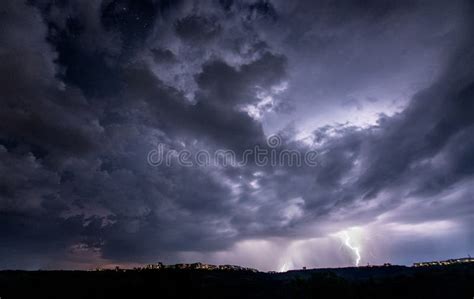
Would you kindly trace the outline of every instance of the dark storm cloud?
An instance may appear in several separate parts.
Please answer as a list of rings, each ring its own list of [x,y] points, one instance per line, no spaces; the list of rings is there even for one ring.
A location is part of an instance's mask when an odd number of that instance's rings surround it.
[[[160,63],[172,63],[176,62],[176,59],[174,54],[168,49],[152,49],[152,54],[153,52],[155,62],[159,64]]]
[[[465,36],[440,76],[429,88],[418,92],[404,110],[391,116],[380,116],[377,124],[363,128],[344,124],[311,128],[311,143],[295,140],[299,129],[288,126],[278,133],[284,138],[281,148],[304,152],[312,148],[319,152],[319,167],[259,167],[253,164],[234,168],[206,167],[152,167],[145,162],[155,142],[163,142],[177,149],[201,150],[232,149],[238,153],[257,144],[265,146],[264,120],[249,112],[248,108],[301,113],[293,109],[298,94],[279,96],[295,78],[289,70],[305,61],[295,60],[294,49],[281,45],[282,40],[300,48],[304,58],[309,52],[319,53],[335,64],[329,75],[317,82],[330,85],[335,82],[348,89],[360,79],[356,72],[378,70],[383,64],[358,62],[346,69],[337,63],[338,57],[327,54],[344,45],[347,22],[359,31],[373,33],[372,26],[391,27],[397,18],[419,8],[415,2],[368,1],[354,2],[297,2],[293,4],[264,1],[210,1],[205,3],[158,1],[37,2],[34,6],[18,1],[7,1],[1,11],[0,28],[1,117],[0,132],[0,267],[17,268],[53,267],[113,262],[150,262],[163,257],[174,262],[180,252],[209,252],[228,250],[240,241],[274,237],[291,239],[323,236],[345,226],[370,222],[385,214],[392,221],[412,223],[443,219],[460,221],[467,228],[472,214],[469,185],[474,169],[473,116],[474,76],[468,62],[473,59],[472,24],[459,16],[458,36]],[[407,204],[416,204],[427,213],[403,212]],[[461,194],[451,206],[446,199],[451,189]],[[302,15],[300,19],[288,20],[288,10]],[[385,46],[373,50],[383,60]],[[436,202],[440,209],[429,208],[429,202]],[[281,25],[289,27],[277,37]],[[365,101],[363,107],[379,101]]]
[[[180,38],[194,42],[208,41],[218,35],[220,31],[219,25],[216,21],[211,18],[206,18],[201,16],[191,15],[179,20],[178,20],[175,26],[176,33]]]

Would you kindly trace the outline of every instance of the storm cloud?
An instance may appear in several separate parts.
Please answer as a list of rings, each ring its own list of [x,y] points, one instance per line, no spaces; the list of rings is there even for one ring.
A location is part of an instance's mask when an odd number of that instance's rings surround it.
[[[263,1],[141,1],[113,0],[91,1],[6,1],[0,11],[0,268],[86,268],[111,265],[130,265],[160,261],[171,263],[192,261],[239,264],[266,270],[282,270],[306,266],[345,266],[354,264],[352,253],[342,248],[337,234],[345,230],[361,250],[362,263],[410,263],[420,260],[466,256],[474,250],[474,116],[474,42],[473,5],[467,1]],[[273,135],[281,136],[280,150],[318,153],[318,166],[259,165],[254,161],[242,166],[185,167],[178,164],[155,166],[148,164],[147,156],[160,142],[176,150],[201,151],[232,150],[239,156],[258,145],[268,149],[267,138]]]

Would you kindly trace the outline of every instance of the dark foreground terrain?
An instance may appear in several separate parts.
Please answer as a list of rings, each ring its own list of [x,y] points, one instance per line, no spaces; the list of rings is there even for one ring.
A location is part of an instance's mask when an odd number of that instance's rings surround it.
[[[195,270],[176,270],[172,269],[132,271],[93,271],[89,272],[81,271],[0,271],[0,299],[19,298],[188,298],[359,298],[474,298],[474,264],[423,267],[416,268],[396,266],[306,270],[281,273],[256,273],[247,271]]]

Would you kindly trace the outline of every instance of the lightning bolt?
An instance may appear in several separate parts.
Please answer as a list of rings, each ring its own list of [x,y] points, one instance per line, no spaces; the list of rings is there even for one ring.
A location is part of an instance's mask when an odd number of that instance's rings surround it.
[[[293,268],[293,263],[290,261],[285,262],[281,267],[280,266],[279,272],[286,272],[291,269]]]
[[[344,243],[344,245],[350,249],[354,254],[356,258],[355,264],[358,268],[361,258],[359,247],[358,247],[351,245],[351,239],[347,231],[343,231],[341,234],[341,238]]]

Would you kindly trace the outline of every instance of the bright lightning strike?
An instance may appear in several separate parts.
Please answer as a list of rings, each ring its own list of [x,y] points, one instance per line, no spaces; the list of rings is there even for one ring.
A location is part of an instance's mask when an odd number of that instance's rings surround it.
[[[345,246],[349,248],[354,254],[356,258],[355,265],[358,266],[360,266],[359,265],[361,258],[359,247],[358,247],[351,245],[351,239],[347,231],[343,231],[340,236]]]
[[[285,263],[280,267],[279,272],[284,272],[288,271],[288,268],[287,263]]]

